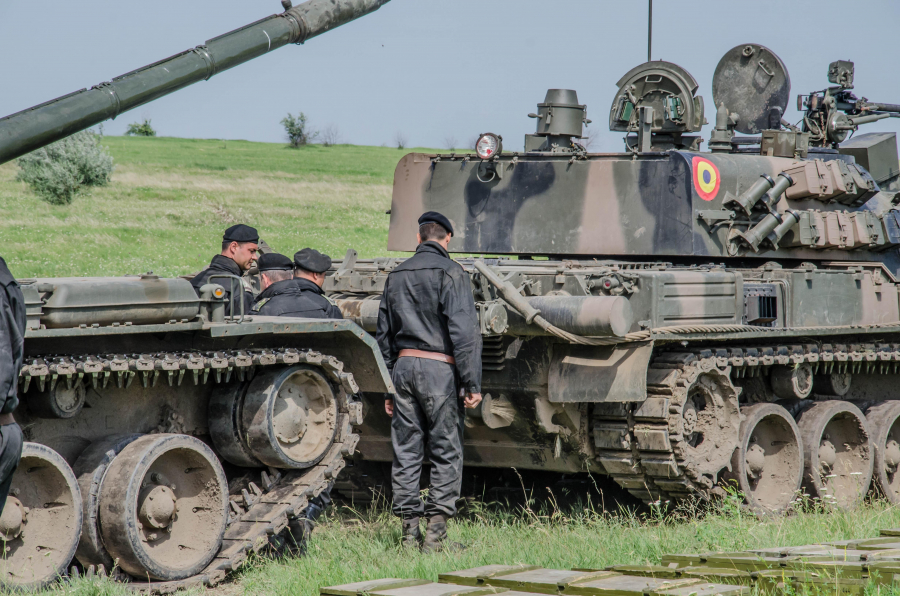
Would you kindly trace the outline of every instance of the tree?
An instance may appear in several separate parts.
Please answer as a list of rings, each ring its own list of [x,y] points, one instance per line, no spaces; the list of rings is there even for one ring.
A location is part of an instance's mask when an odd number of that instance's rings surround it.
[[[151,120],[145,117],[141,123],[130,123],[126,132],[126,136],[134,136],[155,137],[157,134],[151,125]]]
[[[306,145],[318,137],[319,133],[311,129],[308,124],[308,118],[302,111],[296,116],[289,114],[281,120],[281,124],[284,126],[287,137],[291,147],[295,148]]]
[[[398,150],[404,150],[407,144],[407,139],[405,135],[401,132],[397,132],[395,136],[394,143]]]
[[[456,137],[451,135],[444,138],[444,148],[451,151],[458,148],[458,141]]]
[[[17,175],[17,180],[25,182],[44,200],[52,204],[61,205],[70,204],[85,186],[104,186],[108,184],[114,168],[113,159],[104,147],[99,144],[99,137],[91,131],[82,131],[62,140],[28,154],[17,160],[20,170]]]
[[[323,146],[328,147],[340,144],[342,140],[340,132],[337,126],[330,124],[322,131],[322,142]]]

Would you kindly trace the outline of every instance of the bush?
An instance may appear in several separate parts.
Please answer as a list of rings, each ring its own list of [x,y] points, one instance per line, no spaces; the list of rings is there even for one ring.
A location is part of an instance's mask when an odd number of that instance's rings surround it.
[[[21,157],[17,162],[20,169],[16,179],[26,183],[44,200],[52,204],[63,205],[71,203],[79,192],[86,186],[106,186],[114,169],[113,159],[104,147],[99,144],[99,136],[90,131],[82,131],[60,141]]]
[[[311,130],[308,125],[307,118],[304,113],[300,112],[296,117],[290,114],[280,121],[284,127],[290,146],[294,148],[309,144],[317,137],[319,133]]]
[[[151,125],[151,120],[146,118],[145,118],[142,123],[130,123],[126,132],[126,136],[136,136],[155,137],[157,134]]]
[[[322,142],[323,146],[328,147],[334,146],[339,144],[343,141],[338,127],[332,124],[326,127],[322,132]]]

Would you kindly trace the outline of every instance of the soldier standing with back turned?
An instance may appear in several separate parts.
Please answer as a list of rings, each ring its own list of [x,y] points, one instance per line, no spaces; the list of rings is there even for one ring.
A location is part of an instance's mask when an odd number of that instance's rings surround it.
[[[389,274],[380,306],[376,336],[396,389],[396,399],[387,399],[385,409],[392,418],[392,442],[394,457],[392,474],[393,512],[402,519],[403,541],[409,546],[421,544],[424,552],[439,551],[446,545],[446,521],[456,513],[456,502],[460,495],[463,458],[462,441],[465,408],[475,408],[481,400],[481,359],[482,345],[469,277],[460,265],[450,258],[447,250],[453,231],[451,223],[440,213],[428,212],[419,217],[418,246],[415,255],[399,265]],[[430,486],[426,503],[419,499],[419,489],[423,460],[426,455],[431,463]],[[423,542],[418,521],[424,515],[428,518],[426,536]]]
[[[6,265],[5,261],[0,257],[0,514],[2,514],[14,473],[21,457],[23,442],[22,430],[15,421],[12,413],[18,405],[17,384],[24,357],[24,335],[26,328],[26,315],[24,299],[21,290]]]

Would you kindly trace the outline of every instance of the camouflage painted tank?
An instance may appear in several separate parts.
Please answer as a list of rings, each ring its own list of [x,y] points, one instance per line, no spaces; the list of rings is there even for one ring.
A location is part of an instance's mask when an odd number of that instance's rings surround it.
[[[359,439],[352,426],[361,423],[362,409],[357,393],[393,391],[385,366],[372,338],[351,322],[241,316],[225,317],[225,286],[239,292],[242,279],[219,275],[196,294],[187,278],[163,279],[147,274],[120,278],[20,279],[28,310],[24,362],[19,381],[20,405],[15,414],[28,440],[0,521],[4,553],[0,563],[0,586],[7,589],[39,587],[63,574],[78,560],[83,571],[112,570],[139,590],[172,591],[178,587],[216,583],[255,550],[283,543],[280,534],[337,475]],[[0,120],[0,164],[11,159],[286,44],[301,42],[380,7],[388,0],[313,0],[296,7],[284,0],[285,11],[209,41],[202,46],[96,86]]]
[[[449,251],[493,256],[458,259],[470,273],[484,340],[484,405],[469,415],[465,444],[466,465],[604,473],[646,503],[709,496],[735,484],[755,511],[782,511],[802,492],[841,507],[854,506],[872,489],[900,504],[900,404],[895,387],[900,355],[898,157],[894,133],[851,134],[859,125],[898,114],[900,107],[854,97],[852,62],[833,62],[828,71],[830,87],[798,98],[804,115],[800,128],[782,120],[790,91],[789,74],[779,58],[765,47],[750,43],[734,48],[719,62],[712,90],[717,113],[708,152],[701,152],[699,132],[706,119],[696,80],[683,68],[661,60],[642,64],[622,76],[609,110],[609,129],[626,134],[623,153],[592,154],[578,143],[588,116],[573,90],[550,90],[534,115],[538,128],[521,150],[507,151],[498,135],[481,135],[475,154],[405,155],[395,172],[388,250],[414,251],[417,216],[433,209],[448,215],[457,231]],[[327,288],[365,329],[374,329],[379,293],[396,259],[346,262],[330,277]],[[374,403],[362,426],[360,454],[374,460],[390,460],[389,422]]]

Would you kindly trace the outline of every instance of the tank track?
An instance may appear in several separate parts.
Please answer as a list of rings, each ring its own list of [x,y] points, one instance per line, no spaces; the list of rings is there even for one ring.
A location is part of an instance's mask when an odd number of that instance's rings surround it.
[[[128,582],[130,590],[155,594],[165,594],[192,587],[217,585],[230,572],[240,567],[251,551],[257,553],[268,546],[270,538],[285,530],[289,520],[302,514],[309,501],[334,481],[345,466],[345,458],[353,455],[360,436],[353,432],[353,426],[362,424],[362,403],[351,398],[359,391],[352,374],[343,371],[343,361],[318,352],[293,349],[244,350],[217,352],[194,352],[116,355],[48,356],[27,359],[21,370],[20,385],[26,393],[31,385],[41,390],[63,381],[71,387],[82,381],[100,389],[112,381],[119,387],[128,387],[136,378],[145,387],[153,387],[163,378],[171,385],[180,385],[186,376],[195,383],[229,382],[234,374],[238,380],[251,380],[256,367],[278,365],[307,364],[321,368],[336,385],[339,407],[338,434],[326,455],[316,466],[303,470],[262,470],[258,482],[252,482],[231,491],[228,523],[221,548],[216,557],[201,574],[182,580],[166,582]],[[117,573],[117,578],[128,577]]]
[[[761,376],[767,372],[770,366],[809,363],[815,373],[870,373],[893,374],[900,372],[900,344],[891,343],[839,344],[826,343],[763,347],[721,347],[658,353],[650,364],[647,381],[647,399],[641,403],[599,404],[594,408],[593,429],[595,446],[598,450],[596,458],[619,485],[647,504],[675,501],[706,494],[713,488],[709,478],[692,475],[685,465],[685,440],[680,425],[688,388],[701,374],[710,373],[738,379]]]
[[[343,363],[333,357],[316,352],[288,348],[284,349],[236,350],[214,352],[185,352],[138,354],[76,355],[57,355],[26,359],[20,372],[19,385],[26,394],[34,382],[40,392],[48,386],[52,389],[61,380],[70,387],[79,382],[87,382],[91,387],[104,388],[112,381],[120,388],[128,388],[137,378],[144,387],[154,387],[162,377],[171,385],[180,386],[187,376],[195,384],[206,384],[211,378],[216,382],[229,382],[233,374],[242,381],[250,377],[257,366],[288,365],[302,363],[320,366],[349,394],[357,394],[359,389],[351,373],[343,372]]]

